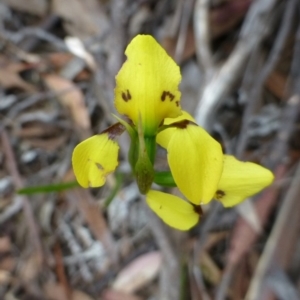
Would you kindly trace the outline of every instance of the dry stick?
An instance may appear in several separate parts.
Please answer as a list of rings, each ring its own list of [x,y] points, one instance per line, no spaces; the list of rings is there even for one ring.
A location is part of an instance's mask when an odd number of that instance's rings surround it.
[[[298,199],[299,191],[299,185],[300,167],[299,167],[292,185],[284,201],[277,221],[274,227],[258,266],[254,279],[250,286],[248,293],[248,299],[253,299],[252,296],[265,290],[263,285],[263,281],[258,282],[259,277],[264,278],[267,273],[270,269],[272,262],[276,259],[278,264],[284,266],[287,262],[288,258],[287,255],[281,255],[281,257],[277,257],[279,253],[273,246],[274,240],[278,242],[280,238],[280,243],[282,243],[284,237],[291,229],[292,235],[298,232],[296,228],[290,229],[289,220],[297,220],[298,216],[293,214],[300,211],[298,202],[294,199]],[[288,139],[293,129],[294,122],[299,115],[300,111],[300,88],[299,90],[300,76],[299,68],[300,60],[300,24],[299,22],[297,31],[296,42],[292,65],[291,75],[294,77],[291,83],[293,94],[287,104],[284,114],[284,119],[282,132],[280,133],[278,137],[285,145],[281,145],[272,158],[270,164],[274,164],[276,160],[280,160],[280,158],[284,157],[282,150],[286,152]],[[290,240],[286,237],[283,245],[288,248],[290,247],[293,240],[289,234]],[[295,227],[300,225],[295,221],[297,223]]]
[[[193,5],[194,0],[188,0],[183,3],[183,7],[181,20],[178,37],[176,46],[175,50],[175,54],[174,57],[176,62],[179,63],[181,62],[183,54],[186,41],[188,27],[192,11]]]
[[[277,219],[271,233],[257,267],[245,299],[249,300],[258,299],[268,299],[265,296],[269,287],[265,284],[265,280],[269,272],[273,269],[275,265],[283,266],[288,258],[292,255],[292,245],[295,241],[297,239],[300,228],[299,216],[300,212],[300,204],[299,200],[300,188],[300,164],[299,164],[294,178],[286,196],[283,200]],[[300,99],[298,96],[298,106],[300,103]],[[283,249],[285,255],[283,255]]]
[[[254,79],[250,88],[250,93],[247,106],[244,113],[242,121],[242,127],[239,135],[239,139],[237,144],[236,155],[238,158],[242,159],[247,144],[248,138],[247,132],[250,118],[253,115],[260,105],[260,101],[261,97],[259,96],[265,82],[275,67],[280,58],[282,52],[284,48],[289,33],[290,33],[294,17],[297,0],[292,0],[286,4],[283,17],[281,21],[281,25],[272,49],[266,62],[262,70],[259,72],[257,77],[252,75]],[[260,229],[261,225],[254,206],[252,202],[248,201],[241,204],[238,208],[240,215],[248,220],[253,225]]]
[[[226,256],[226,264],[225,268],[220,285],[219,285],[215,299],[219,300],[221,299],[225,299],[228,286],[230,285],[233,273],[235,271],[236,267],[241,260],[251,248],[258,236],[257,232],[249,224],[245,219],[241,218],[237,220],[236,225],[233,230],[232,235],[230,242],[229,250]],[[270,207],[273,207],[279,194],[278,186],[273,186],[262,193],[256,203],[256,208],[257,214],[262,223],[267,221],[267,217],[270,211]],[[275,179],[281,180],[285,176],[286,172],[286,168],[284,165],[280,165],[275,171]]]
[[[203,69],[204,74],[208,75],[213,72],[214,66],[212,54],[210,46],[211,37],[210,34],[210,29],[209,8],[210,0],[197,0],[195,8],[194,21],[194,27],[196,43],[196,51],[199,62],[199,64]]]
[[[242,158],[243,153],[245,149],[248,137],[247,135],[247,131],[250,117],[255,111],[259,105],[259,101],[260,99],[259,95],[266,81],[270,74],[274,69],[276,65],[279,60],[285,45],[289,33],[290,33],[296,9],[297,0],[292,0],[287,3],[284,12],[284,14],[279,32],[277,36],[273,47],[266,63],[256,80],[249,96],[249,101],[243,117],[243,122],[239,140],[236,153],[237,157]]]
[[[50,31],[51,29],[57,25],[60,19],[59,18],[57,15],[50,15],[44,20],[43,21],[41,25],[40,23],[40,28],[46,32]],[[21,47],[24,51],[31,52],[40,44],[41,40],[36,36],[32,36],[30,37],[22,43],[21,42]]]
[[[266,164],[267,167],[273,170],[278,169],[285,159],[288,151],[288,140],[293,130],[295,121],[300,112],[300,100],[299,93],[300,95],[299,87],[300,75],[298,70],[300,62],[300,25],[297,32],[297,37],[294,54],[291,73],[294,73],[298,78],[293,82],[292,91],[293,95],[288,101],[283,113],[282,122],[282,129],[278,132],[276,140],[274,141],[274,145],[273,150]],[[219,288],[218,295],[217,299],[224,299],[227,287],[229,286],[232,274],[235,266],[237,265],[238,261],[236,261],[225,268],[224,280]],[[265,202],[264,207],[266,208],[267,204]],[[264,219],[266,219],[267,215],[264,215]],[[269,214],[270,209],[269,207],[268,212]],[[243,254],[246,254],[245,250]],[[240,254],[240,259],[242,256]]]
[[[264,0],[260,1],[255,1],[251,6],[243,25],[240,38],[232,53],[226,62],[218,69],[214,73],[208,81],[204,88],[198,105],[196,109],[195,118],[198,124],[208,129],[212,126],[213,116],[217,109],[223,102],[237,80],[251,53],[260,43],[266,35],[270,27],[270,18],[271,12],[278,0]],[[197,47],[201,47],[201,45],[197,45]]]
[[[36,252],[37,261],[41,263],[43,259],[43,255],[42,248],[39,236],[39,232],[34,216],[31,206],[26,196],[20,196],[22,200],[23,207],[24,213],[26,219],[30,234],[31,240]],[[6,162],[8,170],[13,179],[15,185],[17,189],[23,188],[23,182],[21,177],[18,171],[16,161],[6,130],[3,127],[0,131],[0,134],[3,146],[4,153],[6,158]]]
[[[169,300],[178,299],[180,294],[180,267],[178,259],[173,247],[172,246],[170,238],[166,232],[166,228],[162,222],[150,210],[146,204],[144,204],[144,208],[147,213],[147,217],[149,222],[149,227],[156,241],[159,248],[162,252],[163,256],[164,267],[161,273],[160,281],[160,295],[159,299]]]
[[[198,291],[202,298],[206,300],[207,299],[209,299],[209,296],[205,286],[204,281],[202,274],[202,270],[199,267],[199,258],[201,253],[203,252],[206,240],[208,235],[209,229],[216,220],[220,212],[221,204],[216,202],[214,202],[211,207],[209,216],[205,220],[204,224],[202,224],[198,239],[196,243],[195,242],[193,252],[192,263],[191,265],[193,266],[192,271],[193,276],[197,285]]]

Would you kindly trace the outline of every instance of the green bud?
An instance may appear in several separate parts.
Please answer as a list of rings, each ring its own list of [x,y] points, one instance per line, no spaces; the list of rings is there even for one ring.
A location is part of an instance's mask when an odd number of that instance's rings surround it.
[[[135,169],[135,174],[140,193],[142,194],[146,194],[149,190],[153,182],[154,176],[154,171],[153,166],[147,154],[146,149],[144,149],[143,153],[139,152],[139,157],[136,164]]]
[[[154,172],[153,163],[155,155],[155,137],[147,138],[144,137],[141,119],[141,115],[139,119],[138,130],[138,158],[134,169],[137,182],[141,194],[146,194],[149,190],[153,182],[154,176]],[[150,157],[149,159],[149,155],[151,155]]]

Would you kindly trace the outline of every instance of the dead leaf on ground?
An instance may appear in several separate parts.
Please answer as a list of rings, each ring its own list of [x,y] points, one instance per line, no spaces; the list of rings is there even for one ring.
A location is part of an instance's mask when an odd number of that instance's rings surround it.
[[[80,128],[86,130],[90,129],[90,121],[89,116],[86,105],[85,106],[84,96],[81,90],[72,82],[64,78],[57,75],[44,75],[44,80],[47,85],[50,89],[58,94],[58,99],[64,107],[65,107],[69,110],[74,122]]]
[[[138,290],[154,279],[157,275],[160,269],[162,262],[162,254],[158,251],[153,251],[140,256],[130,263],[124,269],[120,271],[112,286],[114,290],[121,291],[125,293],[132,293]]]
[[[8,62],[6,57],[0,56],[0,84],[4,89],[17,88],[18,88],[27,92],[33,92],[36,90],[34,86],[28,83],[21,78],[19,73],[22,71],[32,68],[32,67],[27,64],[9,61]]]
[[[32,253],[31,256],[26,259],[22,261],[23,263],[20,267],[20,271],[18,275],[24,282],[29,282],[36,279],[41,270],[41,266],[42,266],[40,259],[41,258],[34,253]]]
[[[52,151],[56,150],[61,147],[66,143],[67,137],[66,135],[62,136],[47,139],[43,139],[31,138],[26,140],[26,141],[31,147],[36,148],[40,148],[48,151]]]
[[[110,289],[108,290],[107,290],[101,295],[103,300],[141,300],[141,298],[139,297],[124,293],[117,291],[115,291]]]
[[[99,35],[106,31],[109,25],[108,20],[100,3],[100,1],[94,0],[88,0],[84,1],[78,0],[54,0],[52,6],[53,13],[55,13],[60,16],[67,21],[64,24],[68,32],[72,35],[81,37],[85,37],[93,35]]]
[[[63,285],[60,284],[55,282],[48,281],[45,285],[44,283],[43,289],[47,298],[51,300],[93,300],[93,298],[92,298],[85,293],[82,292],[78,290],[74,290],[72,291],[72,295],[69,297],[67,297]]]
[[[4,237],[0,237],[0,252],[1,254],[5,253],[10,252],[11,248],[11,241],[9,237],[5,236]]]
[[[16,0],[2,0],[5,4],[16,10],[23,12],[29,13],[35,15],[42,16],[46,14],[48,7],[48,1],[46,0],[28,0],[24,1]]]

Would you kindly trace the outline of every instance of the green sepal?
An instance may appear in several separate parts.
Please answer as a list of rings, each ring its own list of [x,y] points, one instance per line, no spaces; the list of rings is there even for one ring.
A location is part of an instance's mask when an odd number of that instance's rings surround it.
[[[175,182],[171,172],[169,171],[165,171],[161,172],[155,172],[154,177],[154,182],[159,185],[161,186],[168,187],[175,187],[177,186]]]

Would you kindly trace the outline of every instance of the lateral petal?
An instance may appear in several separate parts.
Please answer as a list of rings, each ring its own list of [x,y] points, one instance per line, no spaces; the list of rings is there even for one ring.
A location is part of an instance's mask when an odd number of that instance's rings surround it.
[[[215,193],[222,172],[223,162],[223,157],[221,145],[215,140],[202,128],[196,125],[189,124],[184,128],[176,128],[169,142],[167,150],[168,152],[168,160],[171,171],[177,186],[187,199],[196,205],[205,204],[211,201]]]
[[[176,196],[158,191],[150,190],[146,196],[146,201],[149,206],[164,222],[170,226],[183,231],[187,230],[196,225],[199,220],[199,214],[195,212],[193,205]]]
[[[215,197],[218,200],[226,207],[230,207],[238,204],[247,198],[257,193],[272,183],[274,179],[274,176],[271,171],[257,164],[250,162],[243,162],[238,160],[233,156],[228,155],[224,155],[224,165],[223,170],[217,190]]]
[[[80,185],[85,188],[90,187],[98,187],[103,186],[106,180],[106,176],[110,173],[114,171],[118,164],[118,156],[119,146],[114,140],[109,137],[109,133],[104,133],[102,134],[96,135],[89,138],[77,145],[74,149],[72,159],[73,169],[77,180]]]
[[[166,117],[175,117],[181,114],[180,101],[181,92],[177,89],[181,79],[180,69],[173,60],[151,35],[137,35],[128,46],[125,52],[127,60],[123,65],[116,77],[115,100],[115,105],[117,110],[120,114],[127,115],[133,122],[137,126],[140,114],[141,115],[143,130],[145,135],[155,136],[158,127]]]
[[[161,131],[160,131],[156,137],[156,142],[162,147],[166,149],[170,140],[176,129],[175,127],[171,127]],[[164,125],[169,125],[173,123],[175,123],[179,121],[188,120],[194,122],[195,122],[194,118],[187,112],[182,110],[182,115],[179,116],[175,118],[166,118],[164,121]]]

